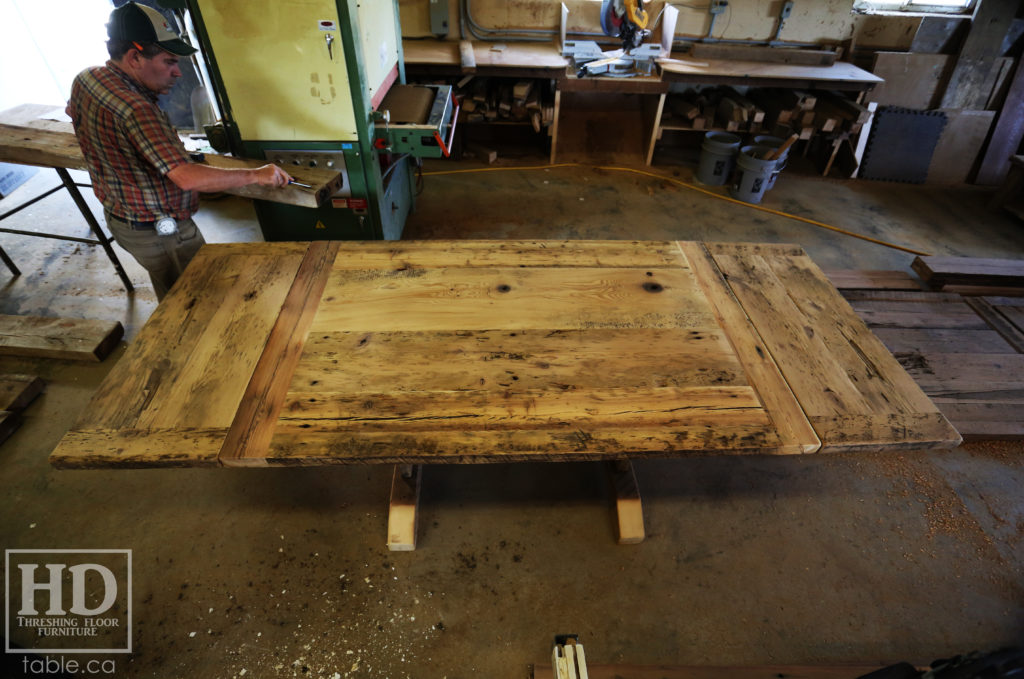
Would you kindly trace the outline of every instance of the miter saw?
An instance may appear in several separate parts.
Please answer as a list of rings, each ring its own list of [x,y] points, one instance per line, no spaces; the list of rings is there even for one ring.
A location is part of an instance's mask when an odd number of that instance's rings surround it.
[[[602,29],[606,35],[621,38],[623,50],[627,51],[640,46],[650,33],[646,28],[648,21],[648,13],[643,7],[643,0],[603,0],[600,19]]]
[[[603,32],[622,41],[622,49],[611,52],[603,52],[594,41],[568,41],[564,43],[563,55],[571,57],[574,61],[577,76],[602,75],[625,77],[637,75],[648,75],[653,72],[655,58],[659,56],[661,47],[657,44],[642,44],[651,33],[646,28],[649,19],[643,0],[603,0],[601,10],[600,21]]]

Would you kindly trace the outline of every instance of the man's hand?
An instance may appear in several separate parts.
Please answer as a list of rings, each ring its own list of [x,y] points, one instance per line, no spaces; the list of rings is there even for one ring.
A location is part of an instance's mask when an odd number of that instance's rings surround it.
[[[267,164],[254,169],[244,168],[216,168],[204,164],[189,162],[177,166],[167,173],[167,177],[183,190],[209,192],[223,191],[254,184],[276,188],[287,186],[292,177],[277,165]]]
[[[280,167],[274,164],[268,164],[253,170],[256,178],[255,183],[260,185],[280,188],[288,185],[293,178]]]

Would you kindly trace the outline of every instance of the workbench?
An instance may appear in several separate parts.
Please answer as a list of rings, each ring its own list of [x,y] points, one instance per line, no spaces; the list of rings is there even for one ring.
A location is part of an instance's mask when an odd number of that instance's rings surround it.
[[[779,455],[954,447],[962,439],[799,246],[684,242],[576,241],[427,241],[222,244],[204,246],[100,387],[81,416],[50,456],[56,467],[233,467],[358,464],[395,464],[391,521],[406,520],[405,527],[388,530],[392,549],[413,548],[419,465],[533,461],[615,461],[620,497],[620,541],[637,541],[644,533],[630,459],[749,454]]]
[[[133,286],[111,245],[113,239],[105,234],[77,188],[92,186],[74,182],[67,170],[88,170],[71,122],[62,119],[63,106],[24,104],[0,113],[0,161],[55,169],[63,184],[24,202],[20,206],[1,215],[0,221],[63,188],[67,190],[96,238],[81,238],[41,231],[26,231],[0,228],[0,232],[70,241],[102,246],[126,289],[132,292]],[[315,208],[341,186],[343,180],[338,172],[321,169],[288,166],[287,171],[299,181],[313,186],[310,190],[294,187],[276,188],[251,185],[223,191],[229,194]],[[245,159],[206,153],[203,163],[222,168],[251,168],[263,165],[266,161]],[[0,257],[15,275],[21,274],[16,265],[0,250]]]
[[[682,53],[672,53],[669,58],[657,59],[657,73],[651,76],[635,77],[592,76],[578,79],[566,57],[561,56],[559,47],[553,42],[469,42],[473,57],[472,66],[467,66],[460,52],[460,43],[452,41],[408,39],[402,41],[407,73],[410,77],[461,76],[472,74],[495,77],[548,78],[555,82],[554,120],[549,131],[551,138],[550,163],[556,162],[563,105],[585,110],[592,101],[582,98],[575,104],[563,100],[563,92],[576,97],[588,93],[652,95],[642,97],[642,148],[636,151],[644,154],[646,164],[651,165],[655,144],[665,128],[662,123],[665,99],[672,85],[720,85],[856,91],[868,91],[884,80],[850,63],[839,62],[826,66],[758,62],[727,59],[693,59]],[[611,135],[622,135],[624,130],[618,127],[607,132]]]

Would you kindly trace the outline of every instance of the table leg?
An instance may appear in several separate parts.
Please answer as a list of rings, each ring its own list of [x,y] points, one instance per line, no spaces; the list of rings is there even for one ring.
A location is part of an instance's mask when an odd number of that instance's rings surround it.
[[[388,520],[388,549],[392,551],[413,551],[416,546],[418,507],[420,493],[422,465],[394,465]]]
[[[1,246],[0,249],[0,258],[3,262],[9,269],[14,276],[20,276],[21,272],[15,264]]]
[[[99,225],[71,177],[66,168],[55,168],[65,187],[106,253],[127,291],[131,292],[135,289],[110,244],[109,240]]]
[[[613,484],[616,497],[616,511],[618,538],[618,544],[635,544],[643,541],[645,537],[642,503],[632,462],[628,460],[619,460],[611,463],[608,470]]]

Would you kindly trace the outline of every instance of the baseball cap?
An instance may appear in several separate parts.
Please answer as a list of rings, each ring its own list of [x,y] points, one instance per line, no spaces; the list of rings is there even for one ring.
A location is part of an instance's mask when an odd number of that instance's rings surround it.
[[[198,51],[182,40],[160,12],[150,7],[133,2],[129,2],[112,11],[107,26],[109,39],[142,43],[154,43],[167,52],[180,56],[189,56]]]

